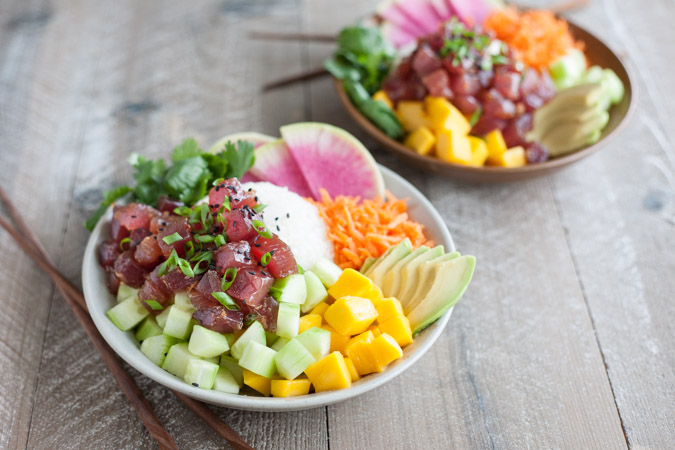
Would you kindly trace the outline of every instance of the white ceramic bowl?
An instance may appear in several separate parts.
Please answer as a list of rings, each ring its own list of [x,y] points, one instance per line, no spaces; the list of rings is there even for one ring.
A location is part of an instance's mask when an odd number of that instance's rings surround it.
[[[83,259],[82,278],[84,293],[91,316],[102,336],[120,357],[137,370],[152,379],[174,390],[196,399],[216,405],[245,410],[270,411],[285,411],[309,409],[343,401],[371,390],[396,377],[413,364],[428,350],[441,334],[449,319],[452,309],[436,322],[417,336],[414,343],[405,348],[402,357],[393,363],[383,372],[369,375],[356,382],[348,389],[311,394],[303,396],[286,398],[260,397],[230,394],[196,388],[162,369],[154,364],[142,354],[132,332],[124,332],[115,327],[105,314],[116,302],[116,298],[109,294],[105,286],[105,275],[97,260],[97,247],[109,234],[112,212],[110,208],[93,231],[88,242]],[[387,189],[399,198],[408,198],[408,210],[411,217],[425,226],[428,236],[438,244],[443,244],[447,252],[454,251],[454,244],[445,224],[439,214],[428,200],[412,185],[389,169],[381,167]]]

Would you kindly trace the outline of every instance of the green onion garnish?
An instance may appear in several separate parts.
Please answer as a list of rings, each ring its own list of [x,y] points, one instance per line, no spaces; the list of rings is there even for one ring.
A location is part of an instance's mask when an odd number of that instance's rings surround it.
[[[198,241],[202,243],[209,243],[214,241],[214,237],[210,235],[196,235],[195,238]]]
[[[223,200],[223,204],[222,204],[221,208],[228,209],[226,210],[231,211],[230,200],[229,202],[229,197],[226,195]]]
[[[164,308],[157,300],[151,299],[145,300],[146,301],[144,302],[152,309],[156,311],[163,310]]]
[[[278,288],[274,287],[270,287],[269,292],[269,294],[278,300],[278,299],[282,292],[282,290]]]
[[[128,237],[125,238],[120,241],[120,242],[119,246],[121,251],[124,251],[130,248],[131,242],[130,238]],[[125,248],[125,244],[129,244],[126,246]]]
[[[163,237],[162,239],[165,244],[170,245],[174,243],[183,239],[183,235],[182,237],[178,232],[174,232],[173,234]]]
[[[195,252],[195,248],[194,243],[193,241],[188,241],[185,245],[186,259],[191,259]]]
[[[214,240],[215,243],[217,247],[219,247],[223,245],[225,245],[226,241],[225,237],[221,234],[222,235],[217,235]]]
[[[256,231],[263,237],[268,238],[268,239],[273,237],[273,234],[268,230],[263,222],[259,220],[253,220],[252,223]]]
[[[186,217],[190,216],[192,212],[192,209],[186,206],[182,206],[175,208],[173,211],[174,213],[181,216]]]
[[[214,180],[212,184],[214,187],[223,183],[226,180],[223,178],[219,178],[215,180]]]
[[[298,264],[297,267],[299,275],[300,274],[304,274],[304,272],[305,272],[303,268]]]
[[[204,273],[209,269],[210,263],[213,257],[213,251],[205,251],[198,253],[190,259],[195,262],[194,269],[194,273],[198,275]]]
[[[239,306],[238,306],[230,296],[224,292],[213,292],[212,295],[219,303],[229,310],[240,310]]]
[[[249,313],[251,314],[246,315],[244,319],[244,325],[247,326],[251,325],[257,318],[258,316],[258,314],[254,313]]]
[[[259,204],[253,207],[254,211],[258,213],[262,212],[267,206],[268,205],[263,204]]]
[[[262,257],[260,261],[263,266],[267,266],[271,260],[272,256],[272,255],[269,251],[262,256]]]
[[[226,270],[221,283],[221,290],[225,291],[231,287],[234,282],[238,272],[237,268],[231,267]]]

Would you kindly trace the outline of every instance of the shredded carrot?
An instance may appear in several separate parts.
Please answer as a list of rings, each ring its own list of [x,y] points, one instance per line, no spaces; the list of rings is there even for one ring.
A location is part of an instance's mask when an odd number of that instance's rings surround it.
[[[317,207],[328,228],[328,238],[333,242],[336,263],[342,268],[350,268],[359,269],[368,257],[379,257],[389,248],[408,237],[414,248],[424,245],[433,246],[433,242],[426,238],[423,225],[411,220],[406,211],[405,201],[394,197],[390,192],[386,192],[386,199],[362,200],[358,197],[338,196],[333,199],[325,190],[321,190],[321,201],[311,200]]]
[[[484,24],[485,29],[495,32],[497,38],[510,46],[515,52],[518,59],[528,65],[540,69],[547,67],[552,62],[567,54],[570,50],[577,48],[583,50],[584,46],[583,42],[574,40],[570,32],[566,21],[555,17],[550,11],[535,10],[520,12],[515,7],[509,7],[504,9],[497,9],[489,15]]]

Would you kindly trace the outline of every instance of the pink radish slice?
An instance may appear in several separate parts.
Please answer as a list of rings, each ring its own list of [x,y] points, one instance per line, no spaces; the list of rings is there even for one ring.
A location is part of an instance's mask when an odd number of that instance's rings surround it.
[[[395,24],[389,21],[384,21],[381,25],[381,29],[383,37],[389,42],[397,48],[402,47],[416,40],[416,36],[408,34],[407,32],[399,27]]]
[[[436,32],[440,23],[442,22],[442,19],[438,16],[428,0],[405,0],[397,3],[397,6],[405,15],[409,17],[422,27],[427,35]]]
[[[412,21],[401,10],[397,8],[395,2],[391,1],[390,2],[386,2],[378,7],[377,13],[383,18],[395,24],[407,33],[415,37],[425,35],[424,27],[419,26]]]
[[[312,197],[313,192],[309,187],[305,178],[300,168],[286,146],[283,139],[279,139],[262,146],[256,149],[256,162],[249,172],[250,175],[260,181],[266,181],[274,184],[280,186],[288,187],[288,189],[302,196],[308,197]]]

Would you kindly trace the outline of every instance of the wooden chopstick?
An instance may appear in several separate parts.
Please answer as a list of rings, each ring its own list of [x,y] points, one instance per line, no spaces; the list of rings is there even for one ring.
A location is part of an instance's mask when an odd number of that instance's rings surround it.
[[[326,69],[322,67],[318,67],[309,71],[296,75],[276,80],[272,82],[268,83],[263,86],[263,92],[279,88],[299,82],[304,81],[326,75],[330,74]]]
[[[287,33],[265,32],[251,31],[248,36],[252,39],[265,40],[277,40],[300,41],[306,41],[326,43],[333,43],[337,40],[337,35],[328,34],[306,33]]]
[[[0,216],[0,224],[15,240],[21,247],[50,277],[96,346],[108,366],[139,415],[145,426],[162,449],[177,449],[176,444],[161,423],[143,395],[125,370],[121,361],[103,339],[87,313],[86,302],[82,293],[53,266],[46,251],[4,191],[0,187],[0,197],[6,206],[11,217],[24,235],[23,236]],[[238,450],[253,450],[231,427],[224,422],[204,404],[177,392],[172,391],[186,406],[194,412],[233,447]]]

